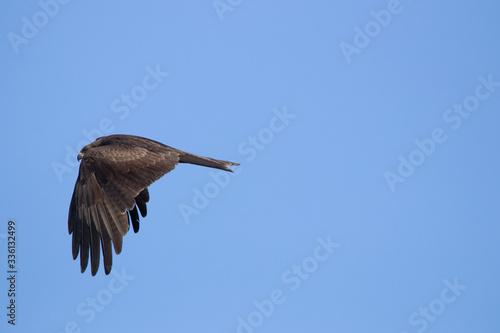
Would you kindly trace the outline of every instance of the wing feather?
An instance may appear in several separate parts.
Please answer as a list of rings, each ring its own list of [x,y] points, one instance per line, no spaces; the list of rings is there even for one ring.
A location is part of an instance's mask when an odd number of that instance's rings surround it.
[[[139,209],[142,217],[146,217],[147,213],[147,207],[146,203],[149,202],[149,192],[147,188],[146,187],[136,198],[136,202],[137,206]]]
[[[90,236],[90,247],[91,269],[92,275],[95,275],[97,273],[100,262],[100,218],[98,215],[96,204],[95,206],[89,207],[90,217],[91,215]]]
[[[80,241],[80,258],[81,270],[82,274],[86,269],[88,264],[89,257],[90,235],[90,229],[85,225],[86,223],[85,222],[81,224],[82,226],[82,235]],[[88,217],[87,211],[85,210],[83,211],[83,215],[82,217],[83,221],[87,221]]]
[[[137,233],[139,230],[139,224],[140,226],[139,219],[139,214],[137,208],[137,207],[136,205],[133,209],[128,211],[129,215],[129,230],[130,228],[130,222],[132,223],[134,232]]]
[[[104,265],[106,274],[107,274],[111,271],[112,263],[112,240],[110,235],[103,221],[106,217],[106,213],[102,201],[99,201],[96,206],[98,214],[100,221],[99,227],[101,239],[101,249],[102,247]]]

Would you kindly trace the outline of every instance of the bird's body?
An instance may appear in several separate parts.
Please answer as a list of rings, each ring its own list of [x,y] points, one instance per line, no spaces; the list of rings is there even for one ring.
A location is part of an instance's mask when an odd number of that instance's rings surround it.
[[[70,206],[68,221],[69,233],[73,235],[72,244],[73,258],[77,259],[79,251],[82,274],[86,269],[90,253],[92,275],[96,275],[99,265],[101,247],[103,254],[105,273],[110,274],[112,263],[112,243],[116,254],[121,253],[123,237],[129,229],[131,220],[135,233],[139,230],[139,211],[144,218],[147,214],[146,204],[149,200],[148,186],[175,168],[178,163],[187,163],[216,168],[232,172],[229,166],[240,164],[195,155],[171,147],[150,139],[128,135],[112,135],[99,138],[82,149],[78,157],[81,162],[80,169]]]

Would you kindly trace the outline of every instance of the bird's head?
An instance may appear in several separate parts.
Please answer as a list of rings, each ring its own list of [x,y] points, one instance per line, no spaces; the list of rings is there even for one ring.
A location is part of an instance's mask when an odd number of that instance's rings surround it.
[[[93,148],[100,139],[100,138],[95,141],[83,147],[77,156],[77,160],[79,161],[83,159],[85,155],[85,154],[89,149]]]
[[[89,144],[82,148],[78,155],[77,156],[77,160],[79,161],[83,159],[87,150],[91,148],[91,146],[95,143],[90,143],[92,144]]]
[[[77,156],[77,160],[79,161],[83,159],[85,155],[85,154],[88,150],[93,148],[111,144],[117,139],[113,139],[109,137],[100,137],[93,142],[83,147],[80,152]]]

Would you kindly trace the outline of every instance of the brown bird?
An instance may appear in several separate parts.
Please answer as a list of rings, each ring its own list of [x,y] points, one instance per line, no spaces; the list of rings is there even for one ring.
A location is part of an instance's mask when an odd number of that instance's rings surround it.
[[[100,262],[100,246],[103,254],[105,273],[109,275],[112,265],[112,244],[117,255],[121,253],[123,236],[129,231],[131,221],[135,232],[139,231],[139,210],[143,218],[147,213],[146,204],[149,200],[148,186],[175,168],[178,163],[189,163],[233,172],[228,166],[236,166],[240,164],[200,156],[179,150],[150,139],[129,135],[112,135],[99,138],[82,149],[77,158],[81,163],[70,206],[68,220],[69,234],[72,234],[72,253],[75,261],[80,251],[80,264],[82,273],[86,270],[90,253],[92,276],[97,273]]]

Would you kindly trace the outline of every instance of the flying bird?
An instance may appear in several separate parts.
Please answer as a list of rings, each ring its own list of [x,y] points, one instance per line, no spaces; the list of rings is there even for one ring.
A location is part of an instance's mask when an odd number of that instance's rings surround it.
[[[105,273],[109,275],[112,265],[112,243],[117,256],[122,250],[123,236],[128,232],[131,222],[135,233],[139,231],[139,211],[143,218],[147,213],[146,203],[150,200],[148,188],[151,184],[175,168],[178,163],[189,163],[234,172],[228,167],[240,165],[237,163],[204,157],[179,150],[150,139],[129,135],[112,135],[99,138],[82,149],[77,158],[81,163],[70,206],[68,220],[69,233],[72,237],[72,253],[75,260],[80,252],[80,264],[82,274],[87,269],[90,251],[91,271],[93,276],[97,273],[100,262],[100,252],[102,248]]]

